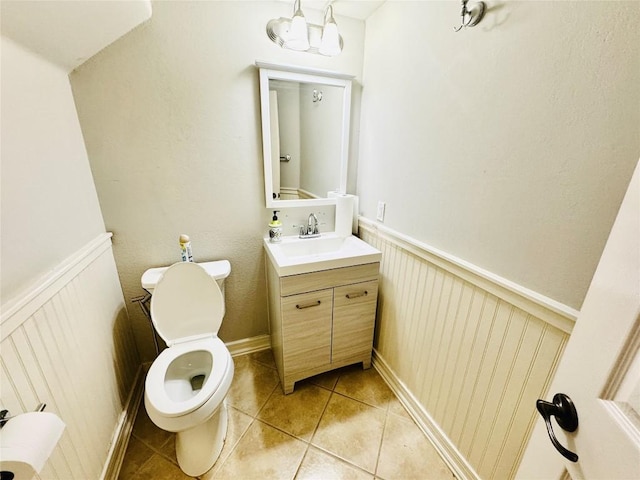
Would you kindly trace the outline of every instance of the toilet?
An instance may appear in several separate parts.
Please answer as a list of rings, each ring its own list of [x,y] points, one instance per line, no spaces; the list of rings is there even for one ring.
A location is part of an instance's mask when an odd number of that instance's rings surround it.
[[[166,343],[169,348],[160,353],[151,366],[145,381],[145,406],[149,417],[160,429],[176,433],[176,453],[179,466],[189,476],[200,476],[212,467],[221,452],[226,435],[228,420],[225,399],[230,387],[234,372],[234,363],[226,346],[217,336],[225,311],[224,296],[224,279],[230,274],[230,265],[227,260],[197,264],[188,262],[177,263],[169,267],[151,269],[146,271],[142,278],[142,286],[152,294],[150,311],[153,324],[158,334]]]

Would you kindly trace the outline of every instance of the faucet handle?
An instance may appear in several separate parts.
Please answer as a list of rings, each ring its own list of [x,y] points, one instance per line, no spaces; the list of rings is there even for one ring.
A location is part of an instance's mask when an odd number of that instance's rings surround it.
[[[299,234],[302,235],[306,235],[307,233],[307,225],[292,225],[292,228],[298,228],[299,230]]]

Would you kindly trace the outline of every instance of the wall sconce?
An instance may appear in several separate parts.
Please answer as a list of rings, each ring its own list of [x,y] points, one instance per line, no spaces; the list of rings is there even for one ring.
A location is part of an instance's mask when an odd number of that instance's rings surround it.
[[[271,20],[267,23],[266,30],[268,37],[279,46],[283,48],[330,56],[338,55],[343,50],[343,39],[339,34],[336,22],[333,16],[333,8],[330,4],[324,11],[324,26],[307,23],[301,8],[301,0],[294,0],[294,14],[291,19],[283,17]]]
[[[469,10],[467,7],[468,0],[461,0],[461,24],[458,28],[454,27],[454,31],[457,32],[464,28],[468,27],[472,27],[478,24],[482,19],[485,13],[486,6],[483,1],[474,2]]]

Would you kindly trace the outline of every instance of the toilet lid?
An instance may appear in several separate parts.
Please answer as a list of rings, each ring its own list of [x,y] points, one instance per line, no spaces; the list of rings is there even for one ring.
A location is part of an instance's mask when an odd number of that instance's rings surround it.
[[[158,282],[151,299],[151,316],[154,327],[163,340],[170,346],[182,339],[191,339],[208,335],[216,335],[221,325],[224,312],[224,300],[217,282],[211,278],[204,268],[195,263],[187,262],[181,262],[173,265],[166,270]]]

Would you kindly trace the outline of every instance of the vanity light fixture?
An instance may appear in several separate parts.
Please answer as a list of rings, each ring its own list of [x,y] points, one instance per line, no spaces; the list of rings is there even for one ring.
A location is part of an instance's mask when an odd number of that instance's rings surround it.
[[[324,12],[324,26],[307,23],[301,8],[301,0],[294,0],[294,14],[291,19],[283,17],[271,20],[267,23],[266,30],[268,37],[275,43],[282,48],[330,56],[334,56],[341,53],[343,46],[343,41],[338,31],[337,24],[334,18],[333,5],[328,5]]]
[[[485,13],[486,5],[484,1],[472,2],[471,8],[467,8],[468,0],[461,0],[461,23],[459,27],[454,27],[454,31],[457,32],[464,28],[468,27],[472,27],[478,24],[482,19]]]

